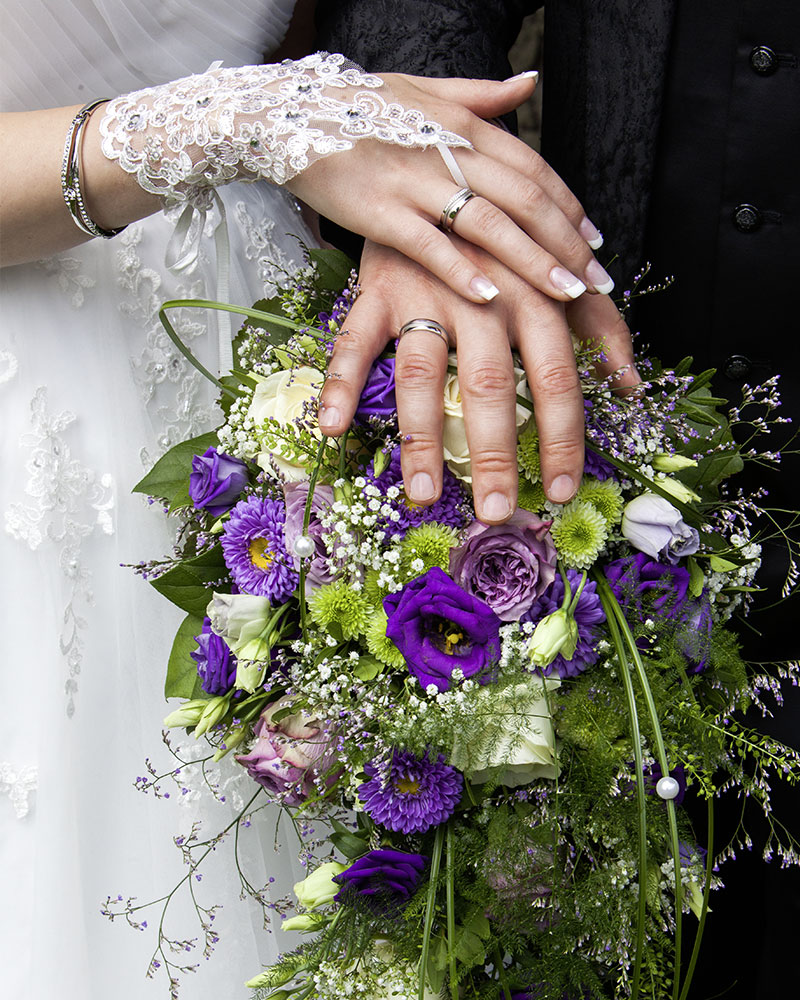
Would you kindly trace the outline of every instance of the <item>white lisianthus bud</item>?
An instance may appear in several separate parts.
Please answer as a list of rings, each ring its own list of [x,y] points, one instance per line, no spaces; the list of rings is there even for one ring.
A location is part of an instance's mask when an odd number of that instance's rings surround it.
[[[696,529],[690,527],[683,521],[680,511],[664,498],[651,493],[644,493],[630,501],[624,509],[621,526],[622,534],[635,548],[655,559],[661,557],[674,566],[680,558],[696,553],[699,547],[699,535]]]
[[[693,491],[683,483],[670,477],[665,477],[662,479],[657,480],[657,485],[679,501],[685,503],[696,502],[700,500],[700,496]]]
[[[168,728],[181,727],[188,727],[195,726],[199,721],[208,705],[208,699],[195,699],[184,703],[181,707],[168,715],[164,720],[163,725]]]
[[[212,631],[221,636],[236,655],[246,659],[264,659],[269,656],[270,646],[262,637],[272,612],[269,602],[266,597],[241,594],[226,594],[214,593],[206,612],[210,620]]]
[[[304,913],[285,919],[281,925],[281,930],[309,931],[318,930],[322,925],[323,921],[318,914]]]
[[[660,472],[667,473],[676,472],[686,468],[697,466],[697,461],[688,457],[675,454],[657,453],[652,458],[651,463],[654,469]]]
[[[547,666],[560,654],[568,661],[574,656],[579,637],[578,626],[572,613],[563,606],[539,621],[527,645],[530,658],[534,665],[541,668]]]
[[[229,706],[229,697],[226,695],[212,698],[206,703],[206,707],[197,724],[194,733],[195,738],[198,738],[219,722],[224,717],[228,710]]]
[[[346,866],[335,862],[326,862],[321,865],[303,880],[295,884],[293,888],[299,903],[309,910],[313,910],[330,903],[341,887],[333,881],[333,877],[346,870]]]

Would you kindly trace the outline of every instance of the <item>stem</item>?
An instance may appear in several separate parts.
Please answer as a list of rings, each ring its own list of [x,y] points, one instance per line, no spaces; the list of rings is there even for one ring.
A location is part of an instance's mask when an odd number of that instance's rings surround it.
[[[306,535],[309,528],[314,491],[319,474],[327,441],[327,436],[323,434],[319,446],[314,466],[309,480],[307,498],[304,510],[302,534]],[[307,559],[301,557],[299,576],[299,597],[301,626],[304,642],[308,642],[306,595],[306,571]]]
[[[495,946],[495,960],[501,987],[503,991],[503,1000],[512,1000],[510,990],[505,976],[505,972],[503,964],[503,958],[499,946]]]
[[[708,827],[707,850],[705,880],[701,913],[688,968],[679,1000],[686,1000],[693,977],[694,972],[699,955],[708,909],[708,904],[711,886],[711,879],[713,863],[714,833],[714,811],[713,798],[709,797],[707,801],[708,811]]]
[[[449,986],[452,1000],[458,1000],[457,964],[455,953],[455,902],[454,879],[454,839],[452,821],[448,821],[446,835],[446,885],[447,907],[447,941],[449,972]]]
[[[638,909],[631,997],[638,998],[643,958],[646,913],[647,857],[646,797],[638,714],[629,665],[613,606],[613,593],[604,579],[596,574],[597,591],[606,614],[609,630],[619,660],[628,706],[636,774],[637,809],[639,852],[638,892]]]
[[[428,894],[427,898],[419,972],[418,1000],[424,1000],[428,957],[429,951],[438,876],[440,867],[444,835],[441,824],[436,830],[431,862]]]

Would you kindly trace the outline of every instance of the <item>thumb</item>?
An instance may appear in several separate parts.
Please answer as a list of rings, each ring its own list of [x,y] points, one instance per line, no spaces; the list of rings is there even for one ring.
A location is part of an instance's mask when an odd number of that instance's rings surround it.
[[[534,92],[539,74],[535,71],[529,71],[502,81],[454,78],[412,78],[415,85],[432,96],[461,105],[480,118],[489,119],[510,112],[529,99]]]

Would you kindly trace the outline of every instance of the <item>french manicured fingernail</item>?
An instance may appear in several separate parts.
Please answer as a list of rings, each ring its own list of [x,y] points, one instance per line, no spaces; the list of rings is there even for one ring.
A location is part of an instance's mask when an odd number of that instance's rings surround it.
[[[587,217],[584,217],[577,230],[593,250],[599,249],[604,244],[604,239],[601,233]]]
[[[498,492],[492,492],[485,499],[482,506],[482,514],[485,519],[493,521],[500,521],[508,517],[511,512],[511,508],[507,497]]]
[[[502,82],[511,82],[522,79],[531,79],[538,80],[539,75],[538,71],[531,70],[522,72],[506,79]]]
[[[550,275],[550,279],[555,287],[564,292],[572,299],[576,298],[586,291],[586,286],[579,278],[560,266],[557,266],[551,269]]]
[[[555,478],[546,492],[548,497],[552,502],[559,503],[565,503],[571,499],[575,492],[575,485],[571,477],[565,474],[561,474]]]
[[[341,414],[338,408],[333,406],[321,406],[318,416],[318,421],[321,428],[329,428],[334,429],[338,427],[341,420]]]
[[[598,261],[593,259],[587,266],[585,274],[587,281],[594,287],[596,291],[602,294],[608,294],[614,289],[614,281],[608,274]]]
[[[481,276],[477,276],[471,280],[470,285],[471,291],[487,301],[491,301],[499,294],[499,290],[488,278]]]
[[[434,484],[431,476],[423,472],[418,472],[412,477],[409,488],[409,495],[411,500],[415,502],[424,502],[433,499],[435,491]]]

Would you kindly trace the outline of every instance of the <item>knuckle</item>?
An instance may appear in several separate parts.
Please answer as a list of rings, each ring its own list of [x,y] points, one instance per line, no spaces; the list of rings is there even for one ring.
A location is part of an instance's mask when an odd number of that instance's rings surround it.
[[[506,217],[501,211],[488,201],[481,197],[472,199],[465,207],[464,211],[469,210],[469,217],[471,224],[479,229],[484,236],[490,238],[499,237],[504,229]]]
[[[580,393],[580,383],[575,365],[565,360],[548,359],[540,362],[536,369],[535,376],[535,383],[536,389],[543,397],[563,397],[571,394]]]
[[[414,465],[418,465],[416,459],[428,456],[435,452],[440,445],[431,433],[423,430],[419,431],[415,429],[402,428],[400,433],[404,435],[402,443],[402,450],[404,458],[411,460]]]
[[[479,475],[485,478],[496,476],[503,477],[516,472],[517,467],[516,454],[496,447],[484,447],[475,450],[471,457],[473,472],[478,471]]]
[[[582,452],[582,440],[578,437],[572,439],[560,435],[553,438],[549,438],[541,445],[542,459],[545,465],[554,468],[573,468],[579,465]]]
[[[481,357],[473,360],[466,366],[459,366],[459,382],[461,391],[463,395],[477,399],[494,399],[513,396],[515,392],[515,384],[513,374],[509,367],[500,363],[496,359],[488,357]]]
[[[537,184],[528,182],[523,185],[521,190],[518,195],[520,205],[523,212],[530,215],[538,215],[542,209],[547,200],[547,196],[542,188]]]
[[[440,375],[440,367],[429,354],[418,348],[412,348],[397,352],[395,371],[396,382],[400,385],[433,385],[439,382]]]

